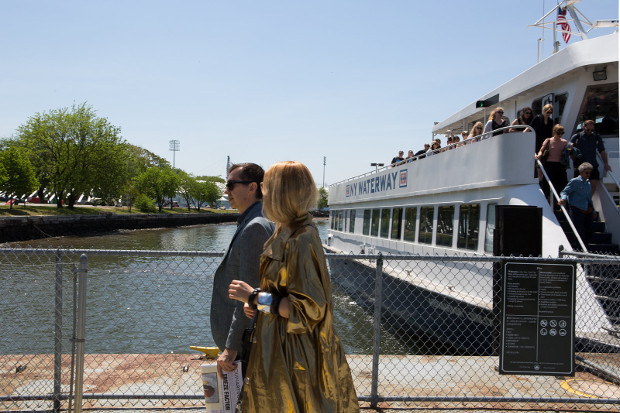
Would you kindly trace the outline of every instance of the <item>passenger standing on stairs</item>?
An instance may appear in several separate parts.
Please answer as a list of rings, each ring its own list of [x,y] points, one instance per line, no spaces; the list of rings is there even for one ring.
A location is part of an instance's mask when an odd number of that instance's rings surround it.
[[[580,237],[586,245],[589,243],[592,235],[592,224],[597,215],[593,208],[592,197],[592,188],[589,180],[593,167],[590,163],[584,162],[578,167],[579,176],[570,180],[560,195],[561,199],[557,202],[560,205],[570,204],[570,213],[571,219]]]
[[[535,156],[536,160],[540,160],[542,158],[544,150],[548,150],[548,155],[546,161],[544,161],[544,167],[551,182],[556,192],[561,191],[567,184],[566,166],[562,162],[562,157],[564,150],[567,150],[568,142],[562,138],[565,132],[564,127],[557,123],[553,128],[553,136],[544,141],[537,155]],[[551,191],[545,191],[545,196],[549,197]]]
[[[572,159],[576,165],[575,176],[576,178],[579,172],[577,170],[579,162],[589,162],[593,167],[592,175],[590,179],[592,187],[592,192],[595,193],[600,179],[600,175],[598,167],[598,163],[596,153],[598,149],[604,164],[604,170],[608,172],[612,170],[608,162],[608,158],[602,138],[595,132],[595,122],[592,120],[586,120],[583,125],[583,131],[572,136],[571,141],[574,146],[580,151],[581,155],[580,159]]]

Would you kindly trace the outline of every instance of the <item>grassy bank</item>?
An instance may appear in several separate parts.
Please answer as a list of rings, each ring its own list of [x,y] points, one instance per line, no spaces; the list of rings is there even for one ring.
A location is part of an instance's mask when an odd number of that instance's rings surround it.
[[[138,209],[132,208],[130,212],[128,207],[101,206],[79,205],[71,209],[67,207],[58,208],[54,205],[38,204],[27,204],[25,205],[15,205],[10,209],[8,205],[0,205],[0,217],[17,216],[42,216],[65,215],[93,215],[114,213],[115,214],[138,214],[142,213]],[[238,212],[235,210],[201,209],[199,213],[193,209],[189,211],[185,208],[164,208],[161,213],[164,214],[185,214],[190,213],[194,214],[203,213],[225,213]]]

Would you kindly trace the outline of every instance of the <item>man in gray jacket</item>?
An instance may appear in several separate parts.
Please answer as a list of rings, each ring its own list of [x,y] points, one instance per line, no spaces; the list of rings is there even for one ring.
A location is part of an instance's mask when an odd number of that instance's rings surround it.
[[[237,221],[238,225],[227,252],[217,270],[214,277],[210,319],[213,339],[222,352],[217,359],[218,371],[232,371],[236,367],[233,363],[240,355],[242,348],[242,338],[244,330],[251,327],[252,320],[245,316],[242,303],[228,298],[228,288],[233,279],[244,281],[251,285],[259,286],[259,257],[263,250],[263,245],[274,231],[274,225],[262,216],[262,200],[261,184],[265,171],[258,165],[251,163],[233,164],[230,169],[225,191],[232,207],[237,209],[241,214]]]

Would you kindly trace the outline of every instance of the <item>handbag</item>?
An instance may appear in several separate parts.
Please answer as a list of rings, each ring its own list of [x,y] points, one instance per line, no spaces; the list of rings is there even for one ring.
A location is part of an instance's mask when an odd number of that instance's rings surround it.
[[[242,337],[242,348],[240,356],[240,361],[242,365],[242,374],[245,383],[245,379],[247,372],[247,367],[249,360],[250,353],[252,344],[254,343],[255,337],[255,333],[256,325],[258,314],[258,310],[256,310],[253,318],[251,327],[244,330]],[[235,412],[241,412],[242,401],[243,397],[243,384],[235,406]]]
[[[548,139],[546,140],[545,140],[542,146],[543,146],[542,152],[540,157],[539,158],[539,159],[541,163],[545,163],[547,160],[549,153],[548,145],[549,145]],[[546,148],[545,146],[546,144]]]
[[[561,164],[566,168],[564,169],[568,169],[570,165],[570,155],[571,149],[568,144],[567,144],[563,150],[561,156],[561,161],[560,159]]]

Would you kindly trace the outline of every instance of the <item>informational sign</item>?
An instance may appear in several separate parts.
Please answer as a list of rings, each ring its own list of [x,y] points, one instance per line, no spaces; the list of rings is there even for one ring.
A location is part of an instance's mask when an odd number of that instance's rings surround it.
[[[499,374],[562,375],[574,376],[574,335],[575,313],[575,266],[570,264],[516,263],[505,263],[502,286],[502,324]]]

